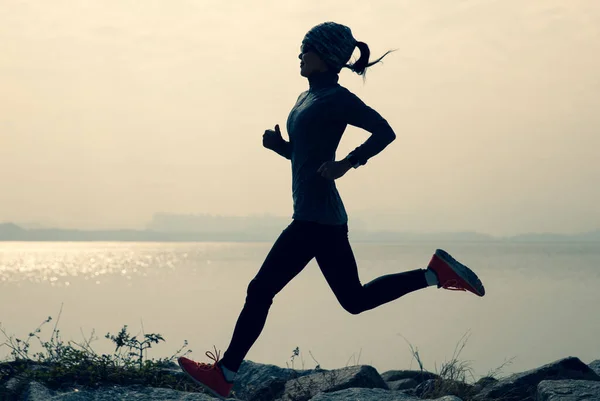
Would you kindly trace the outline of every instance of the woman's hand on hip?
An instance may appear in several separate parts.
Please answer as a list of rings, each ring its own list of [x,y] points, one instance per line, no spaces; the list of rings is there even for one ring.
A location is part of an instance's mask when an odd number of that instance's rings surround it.
[[[317,171],[321,176],[327,179],[331,180],[335,180],[341,177],[352,167],[347,159],[339,161],[328,161],[322,164]]]

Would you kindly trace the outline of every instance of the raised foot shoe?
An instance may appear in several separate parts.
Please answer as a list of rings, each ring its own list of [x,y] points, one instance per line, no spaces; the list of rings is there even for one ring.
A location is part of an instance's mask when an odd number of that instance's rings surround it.
[[[184,357],[178,357],[178,363],[181,368],[190,378],[214,395],[220,398],[225,398],[229,397],[233,384],[227,381],[221,369],[218,364],[219,360],[219,355],[215,347],[216,356],[210,351],[206,351],[206,356],[215,362],[211,364],[199,363]]]
[[[428,268],[435,272],[438,278],[438,288],[442,288],[450,290],[467,291],[471,292],[481,297],[485,295],[485,289],[482,283],[475,273],[470,269],[456,260],[445,251],[441,249],[437,249],[430,262]]]

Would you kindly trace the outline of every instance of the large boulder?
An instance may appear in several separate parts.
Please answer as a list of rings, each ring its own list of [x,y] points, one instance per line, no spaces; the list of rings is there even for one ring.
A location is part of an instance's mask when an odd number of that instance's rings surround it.
[[[588,365],[592,370],[594,370],[599,376],[600,374],[600,360],[596,360],[592,362]]]
[[[475,393],[474,386],[461,381],[449,380],[440,378],[436,379],[430,379],[420,384],[415,388],[403,391],[406,393],[421,398],[431,399],[436,397],[440,397],[444,395],[450,395],[466,397],[472,397]]]
[[[27,401],[139,401],[215,401],[215,397],[200,393],[185,392],[167,389],[142,386],[111,386],[101,387],[97,389],[85,389],[79,390],[75,389],[67,392],[60,392],[52,391],[37,382],[31,382],[23,396],[22,400]],[[228,399],[232,401],[236,399]]]
[[[410,391],[408,391],[409,394],[414,395],[420,398],[425,396],[428,394],[432,393],[435,387],[436,381],[435,379],[430,379],[421,383],[415,388]]]
[[[260,387],[247,389],[237,393],[236,392],[232,393],[236,396],[241,397],[246,401],[272,401],[277,399],[281,397],[285,391],[285,386],[288,380],[282,379],[273,379]]]
[[[25,401],[35,401],[50,400],[53,396],[52,392],[45,387],[41,384],[36,382],[31,382],[27,387],[23,395],[22,399]]]
[[[290,380],[318,372],[314,370],[297,370],[279,367],[274,365],[257,363],[244,360],[236,376],[233,389],[235,396],[241,399],[249,401],[269,401],[280,397],[284,391],[285,383]]]
[[[355,366],[324,372],[316,373],[291,380],[285,383],[284,394],[278,399],[281,401],[307,401],[319,393],[323,392],[327,393],[350,388],[378,388],[387,390],[388,388],[386,384],[378,373],[375,368],[365,365],[360,366]]]
[[[573,380],[555,380],[551,381],[542,381],[537,388],[537,397],[536,401],[585,401],[600,400],[600,382],[593,381]]]
[[[445,396],[432,400],[435,401],[464,401],[459,397],[451,395],[447,395],[449,396]]]
[[[27,385],[27,379],[21,376],[17,376],[9,379],[4,384],[0,385],[0,400],[9,400],[18,399],[19,394],[25,389]]]
[[[539,383],[545,380],[581,380],[600,381],[600,376],[580,360],[574,357],[569,357],[525,372],[514,374],[484,388],[479,394],[474,397],[474,401],[531,401],[535,400],[537,387]]]
[[[416,388],[419,384],[416,380],[409,378],[410,379],[405,379],[388,382],[385,383],[387,384],[389,389],[393,391],[399,391],[411,389]]]
[[[384,381],[390,382],[407,379],[412,379],[418,382],[419,384],[427,380],[439,378],[439,376],[433,373],[425,371],[403,370],[391,370],[380,374]]]
[[[485,388],[498,382],[496,378],[488,376],[484,377],[483,377],[476,382],[473,386],[473,392],[475,393],[479,393]]]
[[[319,393],[309,401],[354,401],[358,400],[363,401],[419,401],[419,399],[413,396],[410,396],[400,392],[378,389],[352,388],[329,393]]]
[[[417,397],[408,395],[398,392],[381,389],[352,388],[330,393],[320,393],[310,400],[313,401],[384,401],[421,401]],[[446,396],[433,400],[436,401],[463,401],[459,398],[454,396]]]

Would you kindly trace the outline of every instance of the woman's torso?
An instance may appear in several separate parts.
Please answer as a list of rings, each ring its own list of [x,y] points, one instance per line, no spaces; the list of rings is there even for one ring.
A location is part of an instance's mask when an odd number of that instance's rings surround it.
[[[338,225],[347,223],[347,213],[334,181],[323,177],[316,171],[324,162],[335,160],[335,153],[347,125],[340,116],[340,97],[344,96],[346,89],[337,84],[337,80],[328,82],[302,93],[290,113],[287,122],[287,128],[292,148],[291,154],[292,174],[292,191],[294,207],[293,219]]]

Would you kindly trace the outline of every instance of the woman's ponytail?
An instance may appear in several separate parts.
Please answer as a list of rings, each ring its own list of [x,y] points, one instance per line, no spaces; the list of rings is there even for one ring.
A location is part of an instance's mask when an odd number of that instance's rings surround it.
[[[370,50],[367,44],[363,42],[357,41],[356,46],[360,51],[360,56],[358,60],[353,64],[350,67],[351,70],[360,75],[363,75],[369,63]]]
[[[379,62],[388,54],[394,50],[387,51],[383,56],[372,62],[369,62],[370,54],[370,50],[367,44],[363,42],[357,41],[356,46],[360,51],[360,57],[355,63],[345,66],[359,75],[365,75],[367,68]]]

